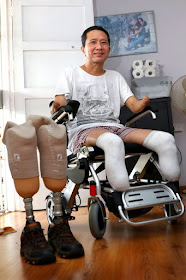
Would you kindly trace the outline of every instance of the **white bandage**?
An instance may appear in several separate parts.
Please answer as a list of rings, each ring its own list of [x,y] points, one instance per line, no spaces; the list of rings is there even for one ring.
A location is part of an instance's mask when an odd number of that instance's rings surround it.
[[[165,179],[172,181],[178,181],[180,177],[180,168],[178,158],[178,153],[174,137],[169,133],[161,131],[152,131],[146,138],[143,144],[143,146],[151,150],[156,152],[158,154],[160,170]]]
[[[105,155],[105,169],[108,180],[111,186],[117,191],[124,191],[128,189],[129,187],[129,182],[128,175],[125,164],[125,155],[124,144],[121,138],[118,136],[112,133],[106,132],[99,136],[96,142],[96,146],[100,148],[104,151]]]

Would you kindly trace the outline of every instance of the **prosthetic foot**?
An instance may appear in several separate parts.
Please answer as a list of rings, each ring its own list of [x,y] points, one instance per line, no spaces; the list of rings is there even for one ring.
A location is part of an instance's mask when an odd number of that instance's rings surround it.
[[[53,195],[54,210],[53,213],[54,214],[54,218],[48,229],[48,239],[49,243],[52,247],[58,254],[59,257],[64,258],[75,258],[80,257],[84,255],[84,250],[82,246],[75,238],[72,233],[70,229],[69,223],[70,215],[66,215],[63,211],[62,206],[61,192],[54,192]]]
[[[24,198],[23,200],[25,205],[26,217],[27,221],[23,231],[21,235],[21,248],[20,252],[23,257],[24,257],[26,262],[30,264],[36,265],[47,264],[55,262],[56,259],[54,250],[52,248],[48,243],[45,238],[43,231],[39,222],[35,222],[32,205],[32,198]]]
[[[71,231],[69,225],[68,218],[63,218],[55,217],[52,224],[49,226],[48,233],[48,239],[49,243],[57,253],[59,257],[64,258],[75,258],[80,257],[84,255],[84,250],[82,245],[76,240]]]
[[[21,249],[20,251],[22,256],[24,256],[26,262],[32,264],[38,265],[42,264],[46,264],[55,262],[56,258],[53,250],[48,243],[45,238],[43,231],[39,222],[33,222],[31,223],[26,223],[26,224],[22,233],[21,238]]]

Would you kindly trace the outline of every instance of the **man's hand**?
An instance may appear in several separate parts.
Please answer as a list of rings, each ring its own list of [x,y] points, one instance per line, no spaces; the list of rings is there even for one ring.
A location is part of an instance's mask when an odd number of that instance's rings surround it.
[[[51,109],[51,114],[52,114],[57,111],[60,107],[66,105],[67,103],[67,102],[64,95],[56,95],[53,103]]]
[[[143,97],[143,99],[141,101],[144,107],[143,109],[149,104],[150,100],[148,96],[147,96]]]
[[[150,100],[148,96],[143,97],[143,99],[139,100],[135,97],[133,96],[128,98],[125,104],[134,114],[136,114],[140,112],[149,104]]]

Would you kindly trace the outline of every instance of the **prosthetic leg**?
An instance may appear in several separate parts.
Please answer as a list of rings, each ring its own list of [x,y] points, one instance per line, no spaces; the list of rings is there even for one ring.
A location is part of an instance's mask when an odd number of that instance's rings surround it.
[[[32,120],[32,122],[36,128],[37,132],[37,141],[40,154],[40,164],[41,176],[43,180],[46,187],[53,192],[54,214],[54,218],[48,230],[48,239],[49,243],[58,254],[61,258],[74,258],[79,257],[84,255],[84,251],[82,246],[74,237],[70,229],[68,221],[70,217],[64,215],[62,208],[62,203],[61,192],[66,185],[67,167],[67,161],[66,148],[67,144],[66,139],[66,128],[62,125],[57,124],[52,120],[48,118],[39,118],[35,116],[29,116],[28,119]]]
[[[26,215],[26,224],[22,233],[21,238],[21,255],[25,257],[26,262],[33,264],[41,264],[50,263],[55,261],[55,255],[53,250],[48,244],[44,236],[43,231],[39,222],[35,222],[32,206],[32,196],[38,191],[39,187],[39,174],[38,169],[36,148],[37,144],[37,139],[34,126],[33,126],[31,121],[27,121],[27,122],[21,125],[17,125],[12,122],[8,122],[5,128],[3,139],[3,143],[5,144],[7,148],[9,165],[10,169],[14,182],[17,193],[22,197],[25,205]]]
[[[41,264],[55,262],[54,250],[57,251],[60,257],[70,258],[82,256],[84,252],[82,245],[75,239],[70,230],[68,219],[63,219],[61,196],[61,192],[66,184],[67,161],[66,152],[66,128],[62,125],[58,125],[51,119],[39,116],[30,116],[25,124],[20,125],[10,122],[7,123],[4,134],[3,141],[7,148],[9,161],[9,165],[16,189],[17,193],[24,199],[26,214],[26,225],[21,237],[21,254],[25,257],[26,261],[32,264]],[[54,202],[54,209],[55,217],[53,223],[49,228],[48,234],[50,246],[46,240],[40,225],[34,218],[32,204],[32,198],[39,188],[39,178],[36,149],[37,144],[40,152],[40,163],[41,175],[46,187],[53,192]]]

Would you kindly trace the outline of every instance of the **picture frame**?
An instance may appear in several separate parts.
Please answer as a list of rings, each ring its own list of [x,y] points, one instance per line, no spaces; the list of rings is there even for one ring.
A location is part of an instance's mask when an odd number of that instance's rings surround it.
[[[95,25],[101,26],[109,32],[111,43],[111,49],[109,57],[118,56],[130,55],[150,53],[157,52],[157,41],[155,25],[154,12],[152,11],[144,11],[142,12],[129,13],[123,14],[113,15],[107,16],[95,17]]]

